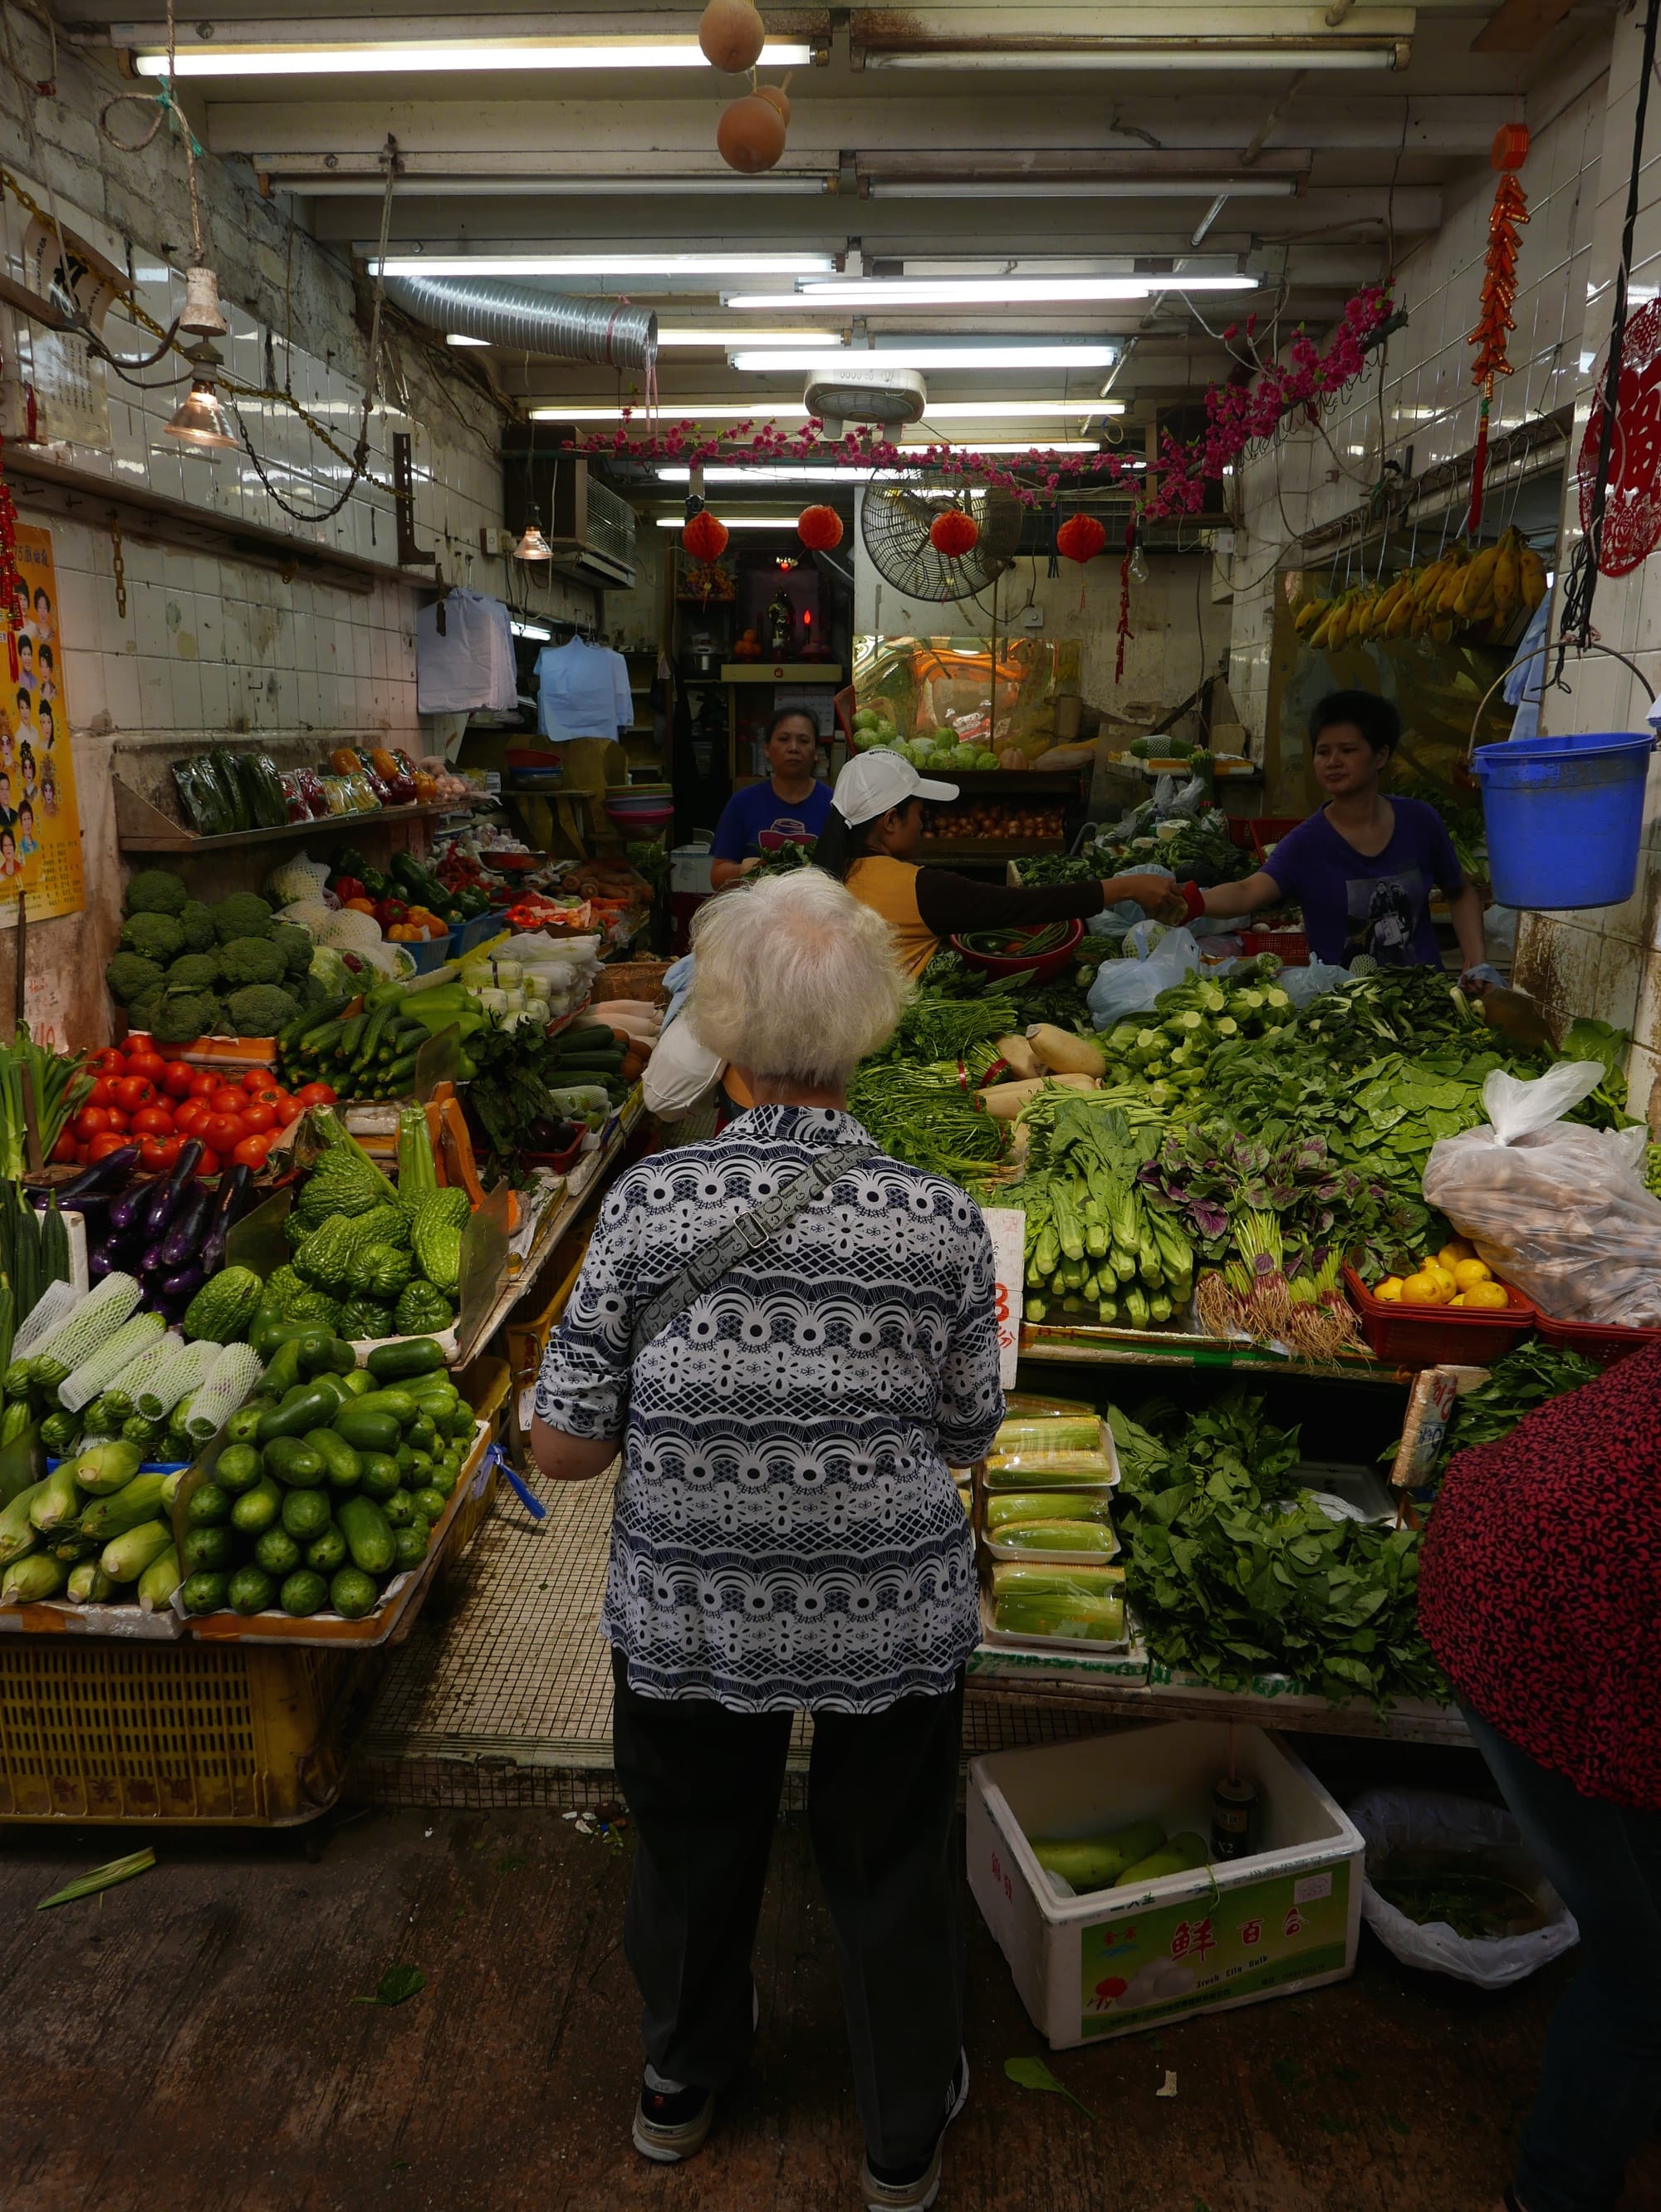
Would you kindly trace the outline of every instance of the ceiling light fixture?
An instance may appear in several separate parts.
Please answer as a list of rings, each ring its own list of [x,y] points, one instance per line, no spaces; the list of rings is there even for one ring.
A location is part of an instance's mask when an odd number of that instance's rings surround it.
[[[185,356],[193,368],[191,391],[164,427],[164,433],[186,448],[215,459],[221,452],[237,449],[241,442],[215,391],[212,372],[222,364],[222,358],[206,340],[190,349]]]
[[[726,483],[864,483],[877,474],[890,476],[894,471],[870,465],[834,464],[818,466],[805,463],[798,465],[758,464],[754,465],[705,464],[701,471],[706,482]],[[1100,449],[1095,441],[1035,441],[1022,443],[1003,441],[974,445],[964,449],[985,453],[1018,455],[1034,452],[1091,455]],[[690,469],[685,465],[664,465],[655,471],[658,482],[685,483],[690,481]],[[913,438],[899,444],[899,451],[921,458],[943,441],[919,441]]]
[[[709,65],[694,40],[641,38],[599,41],[551,39],[544,40],[416,42],[373,41],[302,45],[225,43],[175,51],[174,74],[180,78],[408,73],[678,69],[707,70]],[[758,67],[806,66],[815,58],[811,45],[776,40],[764,46]],[[137,52],[132,66],[140,76],[163,76],[169,72],[166,49]],[[128,43],[115,35],[119,27],[112,27],[112,44]]]
[[[730,356],[730,366],[740,372],[766,374],[803,369],[835,372],[854,367],[882,370],[1084,369],[1110,367],[1118,356],[1118,346],[1109,343],[1035,342],[952,345],[907,342],[871,349],[848,347],[822,353],[797,353],[779,350],[742,350]]]
[[[1123,401],[991,398],[929,403],[925,422],[967,419],[987,420],[1067,418],[1079,421],[1121,415],[1126,410]],[[805,418],[808,410],[803,405],[776,403],[770,398],[743,404],[675,400],[658,403],[658,419],[661,424],[681,422],[763,421]],[[530,420],[582,422],[615,422],[625,419],[625,409],[615,404],[571,404],[536,406],[528,410]],[[644,407],[639,404],[628,412],[632,420],[644,420]]]
[[[832,271],[835,263],[830,254],[802,252],[754,253],[714,252],[644,254],[621,252],[610,254],[585,253],[545,255],[482,254],[472,256],[426,254],[367,257],[367,273],[391,277],[672,277],[731,275],[803,275]]]
[[[831,329],[749,328],[732,325],[721,329],[665,327],[660,321],[658,331],[658,348],[726,347],[737,341],[786,346],[835,347],[842,342],[840,331]]]
[[[706,174],[634,176],[570,174],[553,178],[515,173],[461,176],[420,166],[417,156],[399,170],[399,203],[425,197],[649,198],[768,193],[823,197],[832,189],[828,173],[771,171],[753,176]],[[376,195],[384,181],[384,169],[349,171],[343,160],[338,171],[324,173],[317,167],[318,155],[272,155],[264,173],[310,198],[361,198]]]
[[[514,636],[534,641],[551,642],[552,631],[540,623],[515,620],[510,620],[510,630]]]
[[[1294,196],[1298,180],[1292,177],[1191,178],[1072,178],[1059,176],[1040,182],[1031,179],[870,179],[865,193],[871,199],[975,200],[1202,198],[1226,187],[1232,197],[1264,198]]]
[[[447,333],[445,343],[452,348],[488,348],[490,341],[463,333]]]
[[[798,519],[797,514],[758,515],[755,514],[724,513],[720,519],[729,530],[745,528],[795,531]],[[658,527],[667,530],[678,530],[685,527],[686,517],[682,512],[658,515],[655,520]]]
[[[533,507],[529,520],[513,550],[513,557],[520,562],[547,562],[552,560],[552,551],[541,531],[538,511]]]
[[[1408,66],[1411,42],[1400,37],[1346,41],[1290,38],[1251,43],[1194,40],[1182,44],[1126,40],[1063,48],[1011,49],[1007,47],[897,52],[864,51],[863,64],[865,70],[918,70],[957,71],[1070,71],[1077,70],[1397,70]]]
[[[808,280],[791,294],[737,294],[724,295],[723,305],[732,310],[815,309],[833,306],[875,309],[963,305],[1021,307],[1046,304],[1139,301],[1166,292],[1232,294],[1255,291],[1261,283],[1256,276],[1236,274],[1195,276],[1176,273],[1098,276],[1063,276],[1034,277],[839,279]]]

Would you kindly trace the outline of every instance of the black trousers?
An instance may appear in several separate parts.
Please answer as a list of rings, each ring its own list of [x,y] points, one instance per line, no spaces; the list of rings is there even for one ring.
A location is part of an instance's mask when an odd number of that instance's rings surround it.
[[[962,1674],[947,1695],[906,1697],[877,1714],[816,1713],[809,1781],[809,1835],[835,1934],[860,2120],[872,2160],[904,2166],[925,2156],[940,2130],[961,2044],[962,1952],[954,1817],[961,1733]],[[709,1699],[646,1699],[630,1689],[622,1657],[614,1654],[615,1768],[636,1831],[637,1850],[625,1927],[625,1951],[641,1993],[646,2056],[658,2075],[686,2086],[722,2088],[743,2073],[752,2042],[752,1954],[791,1729],[792,1714],[737,1715]]]

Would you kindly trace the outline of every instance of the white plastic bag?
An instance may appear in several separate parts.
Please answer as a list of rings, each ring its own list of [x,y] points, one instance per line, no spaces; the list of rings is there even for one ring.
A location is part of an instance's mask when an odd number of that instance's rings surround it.
[[[1531,1081],[1494,1070],[1482,1086],[1490,1125],[1434,1144],[1423,1175],[1424,1196],[1476,1245],[1481,1258],[1555,1319],[1661,1328],[1661,1204],[1646,1189],[1640,1172],[1646,1136],[1641,1126],[1618,1133],[1596,1130],[1556,1118],[1593,1091],[1606,1073],[1600,1062],[1565,1060]]]
[[[1151,1012],[1160,994],[1197,970],[1200,963],[1199,946],[1189,930],[1169,929],[1146,958],[1104,963],[1098,971],[1087,1000],[1096,1029],[1105,1030],[1129,1014]]]
[[[1312,960],[1304,965],[1285,967],[1275,979],[1300,1012],[1306,1010],[1320,994],[1337,989],[1351,980],[1349,969],[1343,967]]]
[[[1347,1808],[1366,1842],[1361,1911],[1367,1923],[1395,1958],[1405,1964],[1443,1973],[1487,1990],[1511,1987],[1579,1942],[1578,1926],[1554,1888],[1525,1852],[1514,1820],[1501,1808],[1426,1790],[1399,1788],[1368,1790]],[[1490,1938],[1464,1938],[1445,1923],[1418,1923],[1386,1900],[1373,1886],[1393,1856],[1403,1852],[1441,1852],[1452,1850],[1477,1854],[1480,1870],[1510,1881],[1532,1896],[1547,1915],[1541,1928],[1525,1934]]]

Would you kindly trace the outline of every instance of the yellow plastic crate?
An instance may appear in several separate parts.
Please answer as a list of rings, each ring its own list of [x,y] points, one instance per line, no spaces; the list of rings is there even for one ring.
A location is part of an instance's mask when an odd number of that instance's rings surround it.
[[[276,1826],[303,1822],[327,1810],[340,1793],[346,1769],[346,1738],[360,1696],[378,1668],[376,1655],[274,1646],[219,1646],[22,1636],[0,1640],[0,1820]]]

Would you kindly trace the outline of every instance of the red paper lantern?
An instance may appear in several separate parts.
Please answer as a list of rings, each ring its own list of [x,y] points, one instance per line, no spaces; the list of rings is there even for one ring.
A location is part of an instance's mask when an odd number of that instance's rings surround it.
[[[1526,125],[1519,122],[1509,122],[1500,126],[1492,143],[1490,156],[1491,167],[1497,171],[1515,171],[1523,166],[1530,149],[1530,133]]]
[[[682,546],[694,559],[701,562],[714,562],[726,548],[730,535],[727,526],[706,510],[701,510],[687,521],[682,532]]]
[[[809,550],[830,550],[842,541],[844,526],[840,516],[834,508],[821,503],[806,507],[798,518],[797,528],[800,540]]]
[[[1066,557],[1082,565],[1086,564],[1102,550],[1106,542],[1106,533],[1102,523],[1093,515],[1081,513],[1074,514],[1058,529],[1055,542],[1058,551]]]
[[[946,558],[955,560],[966,556],[978,543],[980,533],[979,526],[970,515],[955,507],[949,507],[936,517],[930,527],[930,539],[934,549]]]

